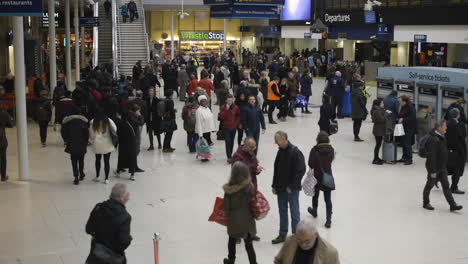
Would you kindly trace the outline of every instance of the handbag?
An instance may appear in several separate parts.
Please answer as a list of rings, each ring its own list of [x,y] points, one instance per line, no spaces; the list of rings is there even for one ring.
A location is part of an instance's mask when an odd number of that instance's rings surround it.
[[[338,131],[338,122],[335,120],[330,120],[329,130],[330,134],[331,135],[336,134]]]
[[[309,170],[306,177],[303,182],[302,187],[306,195],[309,196],[313,197],[315,194],[315,187],[317,184],[317,180],[314,175],[314,171],[311,169],[309,169]]]
[[[250,204],[252,212],[253,215],[256,220],[260,220],[266,217],[270,209],[270,205],[265,197],[260,191],[256,190],[253,194]]]
[[[215,222],[221,225],[227,226],[227,219],[228,219],[223,209],[224,198],[216,197],[215,203],[212,214],[210,216],[208,220],[210,222]]]
[[[201,137],[200,137],[196,143],[196,146],[197,158],[208,159],[210,159],[212,156],[210,152],[209,144],[207,142],[205,138]]]
[[[317,151],[314,151],[317,159],[319,163],[320,168],[323,176],[322,177],[322,185],[326,187],[331,189],[335,189],[335,185],[334,178],[332,174],[324,171],[321,159]]]
[[[396,137],[400,137],[405,135],[405,133],[404,129],[403,124],[396,124],[395,127],[394,132],[394,136]]]
[[[177,124],[174,118],[169,120],[163,120],[161,123],[161,131],[164,132],[172,132],[178,129]]]
[[[96,262],[110,264],[124,264],[125,262],[125,257],[119,254],[115,253],[115,252],[104,245],[96,241],[92,250],[91,255],[89,259],[92,259],[96,261]]]
[[[112,143],[114,147],[118,147],[119,143],[119,139],[117,134],[116,131],[115,131],[111,129],[110,130],[110,134],[109,132],[111,139]]]

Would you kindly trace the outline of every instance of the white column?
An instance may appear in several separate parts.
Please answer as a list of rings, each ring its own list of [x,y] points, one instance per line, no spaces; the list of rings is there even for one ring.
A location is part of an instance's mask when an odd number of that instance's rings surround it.
[[[224,33],[223,48],[223,52],[226,52],[227,48],[226,49],[227,43],[227,19],[224,19],[224,27],[223,31],[224,29],[223,35]]]
[[[64,9],[65,15],[65,23],[66,43],[65,51],[66,77],[66,83],[67,89],[71,90],[72,88],[71,73],[71,57],[70,42],[71,44],[70,37],[70,0],[65,0],[65,11]]]
[[[83,27],[81,27],[81,33],[80,35],[82,40],[81,51],[81,63],[82,67],[85,67],[87,64],[85,53],[85,28]],[[83,17],[85,16],[84,11],[84,0],[81,0],[80,3],[80,16]]]
[[[48,3],[49,28],[49,60],[50,82],[50,94],[54,93],[53,92],[53,88],[54,90],[57,85],[57,78],[56,55],[56,45],[55,38],[56,40],[55,18],[55,0],[49,0]]]
[[[171,10],[171,59],[174,59],[174,53],[175,55],[174,50],[174,12],[175,11]]]
[[[29,179],[28,145],[27,126],[26,97],[26,81],[25,66],[24,43],[23,21],[23,17],[13,17],[14,50],[15,72],[15,84],[16,106],[17,137],[18,139],[18,164],[19,178],[24,181]],[[53,14],[51,18],[54,18]]]
[[[76,81],[80,81],[80,44],[79,23],[79,0],[74,0],[74,20],[75,40],[75,69]]]

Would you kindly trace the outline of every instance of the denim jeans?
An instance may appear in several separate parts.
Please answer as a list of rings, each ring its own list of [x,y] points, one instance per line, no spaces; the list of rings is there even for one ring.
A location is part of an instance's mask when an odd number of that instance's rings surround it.
[[[278,203],[280,218],[280,227],[279,236],[286,236],[288,233],[289,216],[288,215],[288,204],[290,209],[291,217],[291,225],[292,233],[295,234],[297,225],[300,221],[299,198],[299,190],[295,190],[291,193],[283,192],[277,194]]]
[[[226,154],[228,159],[230,159],[232,156],[233,149],[235,136],[237,131],[237,129],[223,129],[224,136],[225,140]]]
[[[189,150],[191,153],[196,152],[196,142],[198,139],[198,135],[196,133],[192,131],[193,132],[187,132],[187,138]]]

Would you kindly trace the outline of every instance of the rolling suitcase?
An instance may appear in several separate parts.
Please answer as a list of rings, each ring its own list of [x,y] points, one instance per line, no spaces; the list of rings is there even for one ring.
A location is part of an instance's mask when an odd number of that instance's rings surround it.
[[[382,158],[384,162],[389,163],[395,163],[396,161],[396,146],[394,142],[385,142],[384,140],[382,150]]]

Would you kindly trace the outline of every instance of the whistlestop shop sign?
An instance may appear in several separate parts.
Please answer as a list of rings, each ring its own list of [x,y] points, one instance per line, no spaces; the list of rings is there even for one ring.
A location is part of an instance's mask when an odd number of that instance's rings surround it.
[[[42,16],[43,12],[42,11],[42,0],[0,0],[0,16]]]
[[[181,32],[180,35],[180,39],[183,41],[189,40],[190,41],[209,41],[211,40],[216,41],[220,41],[224,40],[224,36],[223,32],[211,31],[204,31],[202,32]]]

